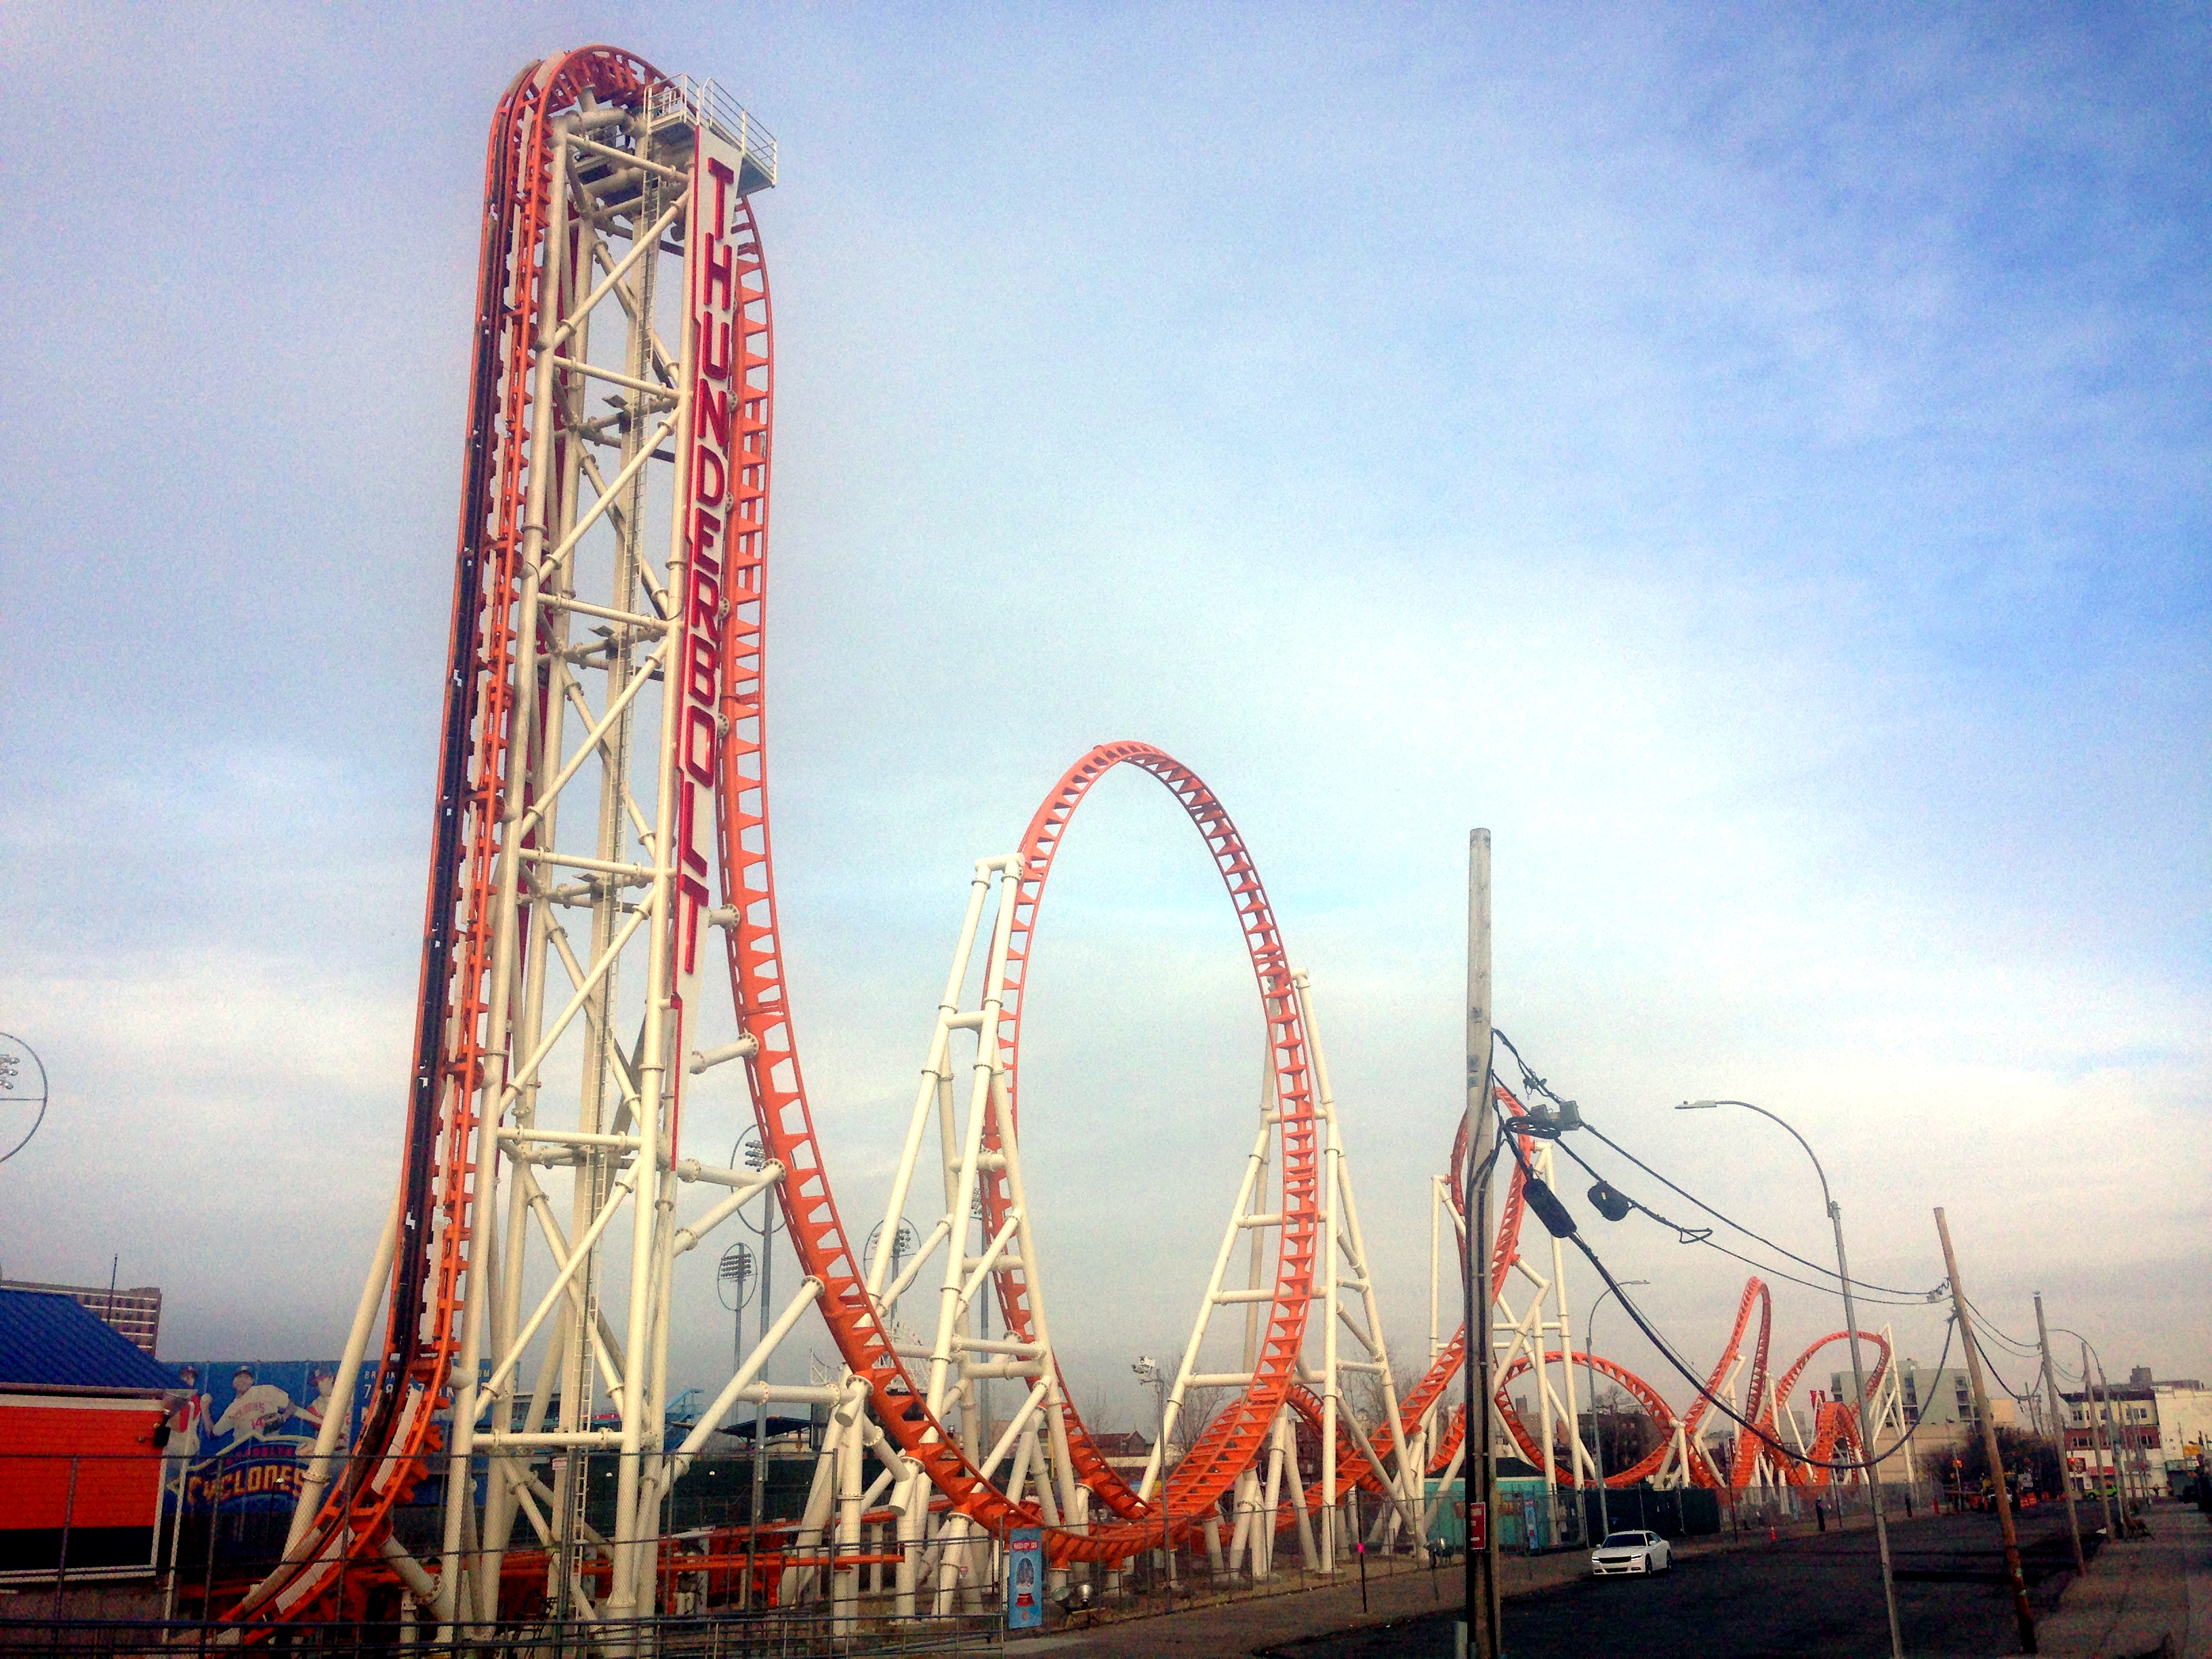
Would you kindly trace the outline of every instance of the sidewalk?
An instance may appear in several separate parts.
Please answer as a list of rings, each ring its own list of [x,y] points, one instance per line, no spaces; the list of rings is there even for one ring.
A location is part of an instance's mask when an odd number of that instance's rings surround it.
[[[2087,1575],[2069,1585],[2058,1609],[2039,1626],[2039,1651],[2055,1659],[2133,1659],[2160,1653],[2161,1642],[2171,1638],[2172,1659],[2212,1659],[2212,1520],[2192,1507],[2160,1503],[2148,1510],[2149,1538],[2113,1543],[2101,1551]]]

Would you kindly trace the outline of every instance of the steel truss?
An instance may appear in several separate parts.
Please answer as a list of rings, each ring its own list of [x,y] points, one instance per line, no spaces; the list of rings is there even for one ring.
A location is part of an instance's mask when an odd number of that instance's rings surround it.
[[[488,149],[475,348],[417,1028],[401,1171],[333,1390],[374,1377],[358,1445],[337,1444],[346,1413],[328,1413],[281,1567],[237,1601],[234,1621],[361,1617],[359,1585],[382,1578],[447,1641],[520,1616],[637,1631],[740,1560],[744,1598],[828,1604],[833,1635],[850,1635],[892,1562],[891,1618],[966,1615],[1012,1527],[1042,1527],[1054,1579],[1202,1540],[1213,1569],[1266,1577],[1280,1534],[1294,1530],[1307,1568],[1335,1571],[1349,1540],[1348,1494],[1376,1494],[1375,1540],[1412,1541],[1434,1519],[1423,1478],[1458,1473],[1465,1437],[1448,1403],[1468,1333],[1441,1340],[1432,1304],[1428,1372],[1400,1398],[1307,976],[1294,972],[1251,854],[1221,803],[1188,768],[1147,744],[1101,744],[1058,780],[1011,853],[978,863],[876,1246],[865,1258],[843,1228],[807,1100],[787,989],[771,856],[764,701],[772,360],[769,288],[750,197],[775,180],[775,142],[714,90],[594,46],[532,65],[502,99]],[[1075,1410],[1054,1350],[1018,1133],[1023,1009],[1044,894],[1067,824],[1097,780],[1127,764],[1166,787],[1198,830],[1233,902],[1267,1030],[1260,1121],[1166,1404],[1167,1431],[1133,1488],[1109,1466]],[[798,1289],[684,1437],[670,1444],[668,1362],[678,1264],[753,1198],[778,1206],[805,1274]],[[1500,1388],[1491,1408],[1553,1482],[1585,1480],[1574,1367],[1612,1376],[1664,1418],[1648,1385],[1573,1346],[1562,1255],[1542,1275],[1519,1252],[1525,1168],[1512,1171],[1485,1304],[1504,1382],[1535,1372],[1540,1449]],[[799,1521],[671,1548],[661,1503],[738,1401],[818,1403],[830,1422]],[[740,1061],[764,1157],[744,1170],[684,1155],[691,1079]],[[1719,1480],[1698,1404],[1646,1463],[1612,1478]],[[768,1360],[815,1310],[842,1364],[805,1386],[767,1382]],[[392,1535],[392,1510],[441,1480],[439,1547],[419,1559]],[[719,928],[738,1036],[710,1043],[702,974]],[[610,1530],[586,1524],[585,1464],[612,1457],[618,1481]],[[1236,1390],[1171,1465],[1167,1449],[1197,1388]],[[1220,1309],[1244,1311],[1238,1369],[1201,1369]],[[1767,1418],[1815,1351],[1768,1390],[1762,1316],[1750,1410]],[[908,1203],[941,1190],[944,1212],[910,1253],[899,1243]],[[1755,1279],[1715,1379],[1732,1388]],[[1463,1223],[1448,1191],[1431,1214],[1432,1247]],[[1346,1406],[1346,1378],[1373,1378],[1374,1421]],[[1856,1437],[1834,1407],[1807,1455]],[[1022,1391],[1002,1424],[986,1409],[993,1382]],[[1300,1428],[1317,1435],[1318,1468],[1300,1467]],[[1553,1468],[1554,1422],[1574,1449]]]
[[[283,1567],[246,1599],[240,1616],[295,1616],[320,1600],[349,1559],[380,1558],[446,1626],[497,1618],[503,1556],[521,1519],[544,1554],[548,1601],[559,1612],[623,1620],[653,1606],[658,1502],[699,1446],[663,1444],[673,1264],[784,1168],[738,1171],[681,1156],[687,1042],[698,1029],[701,929],[712,921],[705,878],[728,696],[721,672],[764,550],[770,375],[767,285],[748,196],[774,180],[774,143],[708,86],[667,79],[629,54],[594,47],[532,66],[503,100],[489,146],[474,373],[416,1071],[402,1182],[335,1388],[351,1399],[380,1304],[388,1310],[363,1444],[387,1455],[333,1483],[331,1443],[319,1443]],[[447,1498],[435,1573],[390,1534],[391,1507],[442,1467]],[[617,1456],[617,1522],[607,1538],[585,1526],[582,1456]],[[675,1219],[680,1193],[699,1185],[720,1200],[686,1225]],[[689,1073],[752,1053],[750,1038],[689,1058]],[[471,1470],[480,1455],[490,1470],[479,1504]]]

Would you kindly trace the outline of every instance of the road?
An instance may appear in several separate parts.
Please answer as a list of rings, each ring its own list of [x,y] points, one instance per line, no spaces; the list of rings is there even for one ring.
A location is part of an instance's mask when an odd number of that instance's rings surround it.
[[[1586,1579],[1513,1596],[1504,1605],[1507,1659],[1588,1659],[1595,1653],[1632,1654],[1638,1659],[1805,1659],[1818,1656],[1881,1656],[1889,1648],[1874,1537],[1856,1530],[1681,1557],[1672,1572],[1648,1579]],[[2018,1651],[2014,1613],[1994,1516],[1926,1518],[1892,1529],[1905,1650],[1914,1656],[1997,1655]],[[1450,1654],[1455,1612],[1288,1644],[1263,1650],[1281,1659],[1432,1659]],[[2021,1535],[2033,1604],[2039,1616],[2051,1609],[2072,1574],[2062,1510],[2022,1516]]]

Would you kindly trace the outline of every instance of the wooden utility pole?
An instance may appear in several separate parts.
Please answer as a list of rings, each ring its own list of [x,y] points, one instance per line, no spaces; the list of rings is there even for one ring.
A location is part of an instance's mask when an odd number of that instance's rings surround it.
[[[2007,1570],[2013,1593],[2021,1651],[2032,1655],[2038,1652],[2036,1632],[2025,1585],[2016,1532],[1999,1446],[1969,1310],[1943,1209],[1938,1206],[1934,1212],[1944,1254],[1954,1303],[1954,1310],[1965,1344],[1976,1413],[1980,1420],[1985,1452],[1990,1464]]]
[[[1468,942],[1466,1001],[1466,1094],[1468,1165],[1462,1172],[1462,1209],[1466,1223],[1463,1375],[1466,1379],[1464,1487],[1468,1498],[1464,1620],[1460,1627],[1460,1651],[1480,1659],[1503,1659],[1502,1609],[1498,1590],[1499,1546],[1490,1402],[1493,1392],[1489,1274],[1491,1237],[1490,1193],[1497,1141],[1496,1120],[1491,1109],[1492,1029],[1491,837],[1487,829],[1475,829],[1469,838]],[[1482,1504],[1484,1548],[1474,1548],[1474,1506]]]
[[[2052,1431],[2058,1455],[2060,1480],[2068,1514],[2070,1543],[2077,1575],[2086,1573],[2086,1564],[2081,1543],[2075,1497],[2067,1468],[2068,1432],[2051,1352],[2039,1291],[2033,1297],[2046,1394],[2052,1419]]]
[[[2083,1340],[2081,1352],[2085,1417],[2090,1426],[2093,1449],[2097,1459],[2096,1484],[2108,1541],[2121,1535],[2115,1530],[2112,1499],[2106,1492],[2106,1445],[2094,1387],[2095,1375],[2092,1370],[2087,1343]],[[2117,1464],[2112,1468],[2117,1481]]]
[[[2124,1414],[2114,1406],[2108,1376],[2103,1371],[2100,1358],[2096,1360],[2098,1381],[2108,1423],[2108,1434],[2115,1470],[2115,1500],[2119,1512],[2120,1536],[2132,1536],[2143,1508],[2137,1497],[2137,1486],[2128,1465]]]

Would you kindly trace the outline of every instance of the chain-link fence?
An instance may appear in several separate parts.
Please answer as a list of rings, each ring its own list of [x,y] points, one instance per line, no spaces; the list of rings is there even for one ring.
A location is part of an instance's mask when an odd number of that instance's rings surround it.
[[[983,1654],[1004,1649],[1003,1620],[989,1615],[915,1618],[844,1631],[827,1610],[642,1620],[468,1625],[442,1628],[428,1621],[295,1624],[269,1632],[258,1650],[337,1659],[390,1659],[398,1656],[466,1656],[471,1659],[828,1659],[831,1656]],[[179,1620],[0,1620],[0,1654],[67,1653],[73,1659],[158,1659],[236,1651],[241,1633],[236,1626]]]
[[[225,1642],[222,1616],[281,1565],[297,1503],[315,1479],[311,1465],[250,1447],[199,1460],[163,1455],[0,1454],[0,1644],[125,1653]],[[800,1528],[815,1463],[812,1458],[702,1457],[665,1498],[653,1567],[659,1650],[692,1652],[959,1651],[1003,1627],[1005,1553],[1000,1540],[933,1527],[928,1538],[901,1540],[894,1520],[878,1512],[846,1543]],[[1321,1517],[1275,1533],[1271,1571],[1258,1577],[1212,1560],[1236,1559],[1235,1533],[1290,1514],[1216,1512],[1218,1548],[1184,1530],[1176,1550],[1145,1549],[1117,1570],[1091,1565],[1054,1574],[1038,1611],[1048,1626],[1267,1595],[1433,1565],[1424,1545],[1365,1495],[1347,1501],[1332,1574],[1306,1559]],[[459,1557],[466,1573],[496,1572],[502,1614],[556,1622],[469,1632],[471,1651],[545,1651],[544,1630],[604,1629],[589,1607],[606,1595],[619,1455],[610,1452],[475,1473],[479,1515],[492,1480],[509,1481],[514,1530],[496,1557],[471,1538]],[[348,1559],[328,1601],[363,1623],[289,1627],[276,1644],[328,1652],[451,1643],[406,1584],[441,1571],[444,1469],[437,1466],[388,1517],[390,1537],[404,1556]],[[563,1512],[580,1517],[583,1547],[569,1560],[565,1597],[547,1531]],[[343,1489],[356,1471],[343,1455],[329,1460],[324,1490]],[[921,1619],[897,1618],[903,1576]]]

